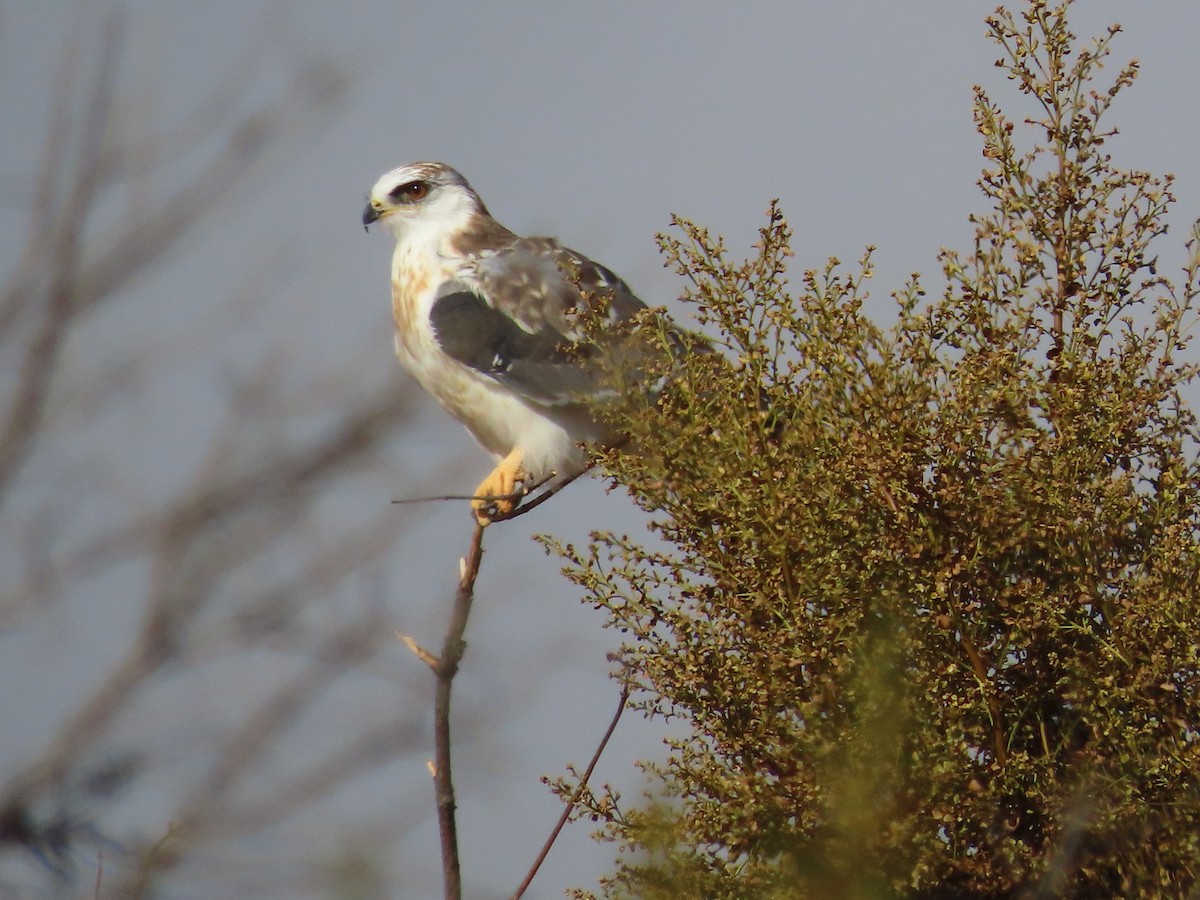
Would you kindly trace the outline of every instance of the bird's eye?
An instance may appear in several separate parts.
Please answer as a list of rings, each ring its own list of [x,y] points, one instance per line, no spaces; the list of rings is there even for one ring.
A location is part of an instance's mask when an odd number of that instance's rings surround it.
[[[398,186],[391,191],[389,195],[394,202],[416,202],[425,198],[429,192],[429,183],[422,181],[413,181]]]

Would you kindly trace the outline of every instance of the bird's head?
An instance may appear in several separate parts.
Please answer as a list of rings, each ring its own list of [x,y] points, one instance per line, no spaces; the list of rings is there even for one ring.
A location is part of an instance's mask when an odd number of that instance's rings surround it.
[[[487,213],[480,199],[460,173],[445,164],[430,162],[419,162],[398,167],[383,175],[372,188],[361,219],[365,228],[378,221],[399,239],[414,230],[427,229],[444,232],[460,228],[473,216]]]

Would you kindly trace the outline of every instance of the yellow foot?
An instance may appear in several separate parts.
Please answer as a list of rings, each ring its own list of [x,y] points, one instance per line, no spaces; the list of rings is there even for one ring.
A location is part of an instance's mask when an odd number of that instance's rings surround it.
[[[478,522],[483,525],[487,525],[497,516],[510,514],[517,506],[523,496],[517,487],[528,479],[522,464],[522,453],[515,449],[501,461],[488,477],[484,479],[476,489],[472,503],[472,510]]]

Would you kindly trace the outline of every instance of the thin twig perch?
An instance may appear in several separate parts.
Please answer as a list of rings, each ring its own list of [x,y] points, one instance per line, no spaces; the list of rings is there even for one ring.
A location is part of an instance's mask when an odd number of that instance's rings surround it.
[[[450,715],[452,684],[466,648],[464,636],[474,596],[474,588],[483,556],[482,544],[484,529],[489,522],[477,522],[474,527],[469,552],[460,561],[460,576],[451,617],[440,655],[436,656],[405,634],[397,634],[412,652],[433,670],[436,681],[434,721],[435,735],[435,755],[428,765],[434,780],[443,870],[444,900],[461,900],[461,873],[458,849],[451,756]],[[576,792],[515,896],[520,897],[529,885],[576,804],[625,707],[629,691],[627,686],[622,692],[620,704]],[[563,478],[536,496],[528,503],[490,521],[499,521],[513,519],[537,507],[579,476],[582,471]]]
[[[474,528],[469,552],[461,561],[459,582],[451,618],[440,656],[435,658],[406,639],[406,643],[433,669],[436,680],[435,709],[435,755],[431,768],[434,780],[441,849],[445,900],[461,900],[461,879],[455,813],[455,800],[452,779],[450,731],[450,712],[452,683],[466,647],[464,635],[474,595],[474,587],[483,555],[482,544],[484,526],[477,523]]]
[[[568,475],[546,488],[527,502],[506,513],[501,513],[492,517],[491,522],[497,522],[511,520],[527,513],[541,505],[592,468],[593,464],[589,462],[585,468],[577,472]]]

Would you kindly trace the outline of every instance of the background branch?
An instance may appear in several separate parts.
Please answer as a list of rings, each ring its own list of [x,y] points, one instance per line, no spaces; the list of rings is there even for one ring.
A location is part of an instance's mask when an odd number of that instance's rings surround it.
[[[262,41],[252,46],[201,103],[161,112],[129,98],[128,59],[137,60],[137,26],[119,14],[88,14],[64,42],[45,136],[21,181],[31,184],[23,229],[0,280],[0,460],[0,629],[9,690],[0,765],[0,896],[38,895],[173,896],[180,886],[211,896],[314,895],[313,873],[339,885],[343,837],[364,821],[391,842],[413,824],[379,827],[376,810],[346,803],[347,787],[416,751],[424,714],[416,703],[382,718],[378,711],[411,676],[395,659],[387,564],[410,531],[391,508],[343,502],[386,472],[381,453],[407,423],[412,403],[395,385],[386,353],[374,378],[360,363],[351,372],[336,355],[297,354],[295,333],[279,338],[279,315],[265,312],[271,332],[257,331],[253,316],[273,303],[308,311],[327,299],[292,282],[297,270],[276,267],[264,244],[245,244],[253,290],[190,279],[177,271],[210,252],[199,233],[238,203],[234,188],[255,182],[269,159],[296,159],[300,135],[311,135],[337,111],[346,81],[338,72],[284,46],[278,66]],[[180,153],[174,119],[204,135]],[[297,893],[279,881],[307,867],[308,883]],[[271,865],[244,848],[267,838]],[[173,412],[186,410],[189,436],[181,437]],[[339,822],[315,839],[309,823]],[[271,83],[241,76],[269,71]]]

